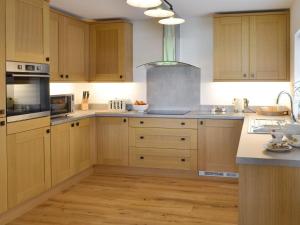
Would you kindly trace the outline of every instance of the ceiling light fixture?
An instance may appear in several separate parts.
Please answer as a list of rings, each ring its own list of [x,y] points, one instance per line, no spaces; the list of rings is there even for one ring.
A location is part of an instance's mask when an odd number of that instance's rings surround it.
[[[159,23],[165,25],[178,25],[184,23],[185,21],[184,19],[177,16],[178,15],[173,15],[175,16],[172,16],[168,18],[166,18],[159,20]]]
[[[145,8],[151,8],[156,7],[162,4],[162,1],[160,0],[127,0],[127,4],[134,7]]]
[[[158,6],[160,7],[152,8],[151,8],[145,11],[144,14],[151,17],[160,18],[170,17],[174,15],[175,13],[171,10],[164,7]]]

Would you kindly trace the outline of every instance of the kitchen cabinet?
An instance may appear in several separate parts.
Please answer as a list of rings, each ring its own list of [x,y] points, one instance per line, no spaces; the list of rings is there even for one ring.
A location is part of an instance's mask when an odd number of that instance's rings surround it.
[[[107,117],[109,118],[97,118],[97,141],[98,163],[104,165],[109,165],[128,166],[128,118],[116,118],[118,117],[113,118]]]
[[[37,128],[37,129],[14,133],[7,136],[8,184],[8,207],[11,208],[33,197],[34,197],[50,188],[51,184],[50,153],[50,127]]]
[[[0,214],[7,210],[7,161],[6,142],[6,127],[5,122],[6,122],[5,118],[0,119]]]
[[[198,126],[198,170],[202,171],[215,172],[238,172],[237,166],[235,162],[243,122],[240,120],[200,120]]]
[[[86,23],[77,19],[58,13],[54,11],[51,11],[50,16],[50,33],[51,59],[53,56],[53,60],[51,60],[51,81],[68,82],[87,81],[89,72],[89,25]]]
[[[53,126],[51,128],[51,162],[52,180],[52,184],[53,186],[61,182],[70,177],[72,173],[71,169],[70,152],[70,133],[71,125],[70,123],[66,123],[64,124]]]
[[[16,61],[40,63],[49,63],[50,59],[49,44],[49,7],[48,2],[41,0],[6,0],[6,59],[9,61]]]
[[[90,167],[91,163],[91,151],[90,144],[91,146],[90,137],[90,119],[82,119],[71,124],[70,137],[70,153],[71,169],[73,174],[76,174]]]
[[[136,167],[154,168],[173,169],[178,169],[196,171],[197,167],[197,120],[189,119],[176,119],[144,118],[131,118],[129,124],[129,165]]]
[[[274,81],[289,80],[289,13],[285,11],[281,12],[257,13],[240,14],[216,15],[214,19],[214,81]]]
[[[6,27],[5,20],[5,4],[6,2],[2,0],[1,2],[0,0],[0,118],[3,117],[5,117],[6,99],[5,94],[6,96],[6,89],[5,70],[5,25]]]
[[[132,49],[132,24],[124,21],[107,21],[103,22],[98,22],[91,25],[90,30],[90,81],[117,82],[128,82],[133,80],[133,65],[132,60],[133,56]]]

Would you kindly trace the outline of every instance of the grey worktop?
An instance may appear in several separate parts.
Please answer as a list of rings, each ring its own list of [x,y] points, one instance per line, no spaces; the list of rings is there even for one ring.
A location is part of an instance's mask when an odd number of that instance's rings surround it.
[[[188,113],[184,115],[156,115],[144,113],[140,113],[135,111],[121,112],[112,112],[105,110],[90,110],[84,111],[78,110],[66,117],[62,117],[51,119],[51,125],[56,125],[68,122],[70,122],[85,118],[98,117],[111,117],[146,118],[168,118],[191,119],[220,119],[237,120],[241,120],[244,118],[244,114],[240,113],[214,113],[214,114],[208,111],[193,111]]]
[[[191,119],[213,119],[244,120],[240,141],[237,154],[236,161],[239,164],[262,165],[284,166],[291,167],[300,167],[300,149],[295,149],[288,153],[275,153],[269,152],[264,149],[264,145],[271,139],[271,136],[267,134],[248,134],[248,128],[249,120],[257,118],[269,118],[264,116],[258,116],[255,114],[229,113],[223,114],[213,114],[207,111],[193,111],[184,115],[153,115],[131,111],[123,113],[116,113],[105,110],[89,110],[87,111],[77,111],[71,114],[67,117],[52,119],[50,124],[55,125],[70,122],[85,118],[100,117],[117,117],[140,118],[168,118]]]

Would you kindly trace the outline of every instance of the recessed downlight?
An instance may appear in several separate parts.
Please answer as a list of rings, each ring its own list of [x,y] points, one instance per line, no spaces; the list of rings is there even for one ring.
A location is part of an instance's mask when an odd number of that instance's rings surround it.
[[[160,0],[127,0],[127,4],[134,7],[145,8],[151,8],[156,7],[162,4],[162,1]]]
[[[183,18],[177,17],[172,16],[172,17],[167,18],[159,20],[159,23],[165,25],[178,25],[183,23],[186,21]]]

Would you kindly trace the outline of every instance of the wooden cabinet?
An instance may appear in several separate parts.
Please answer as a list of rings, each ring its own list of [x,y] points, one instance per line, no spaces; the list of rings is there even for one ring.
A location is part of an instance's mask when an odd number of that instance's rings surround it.
[[[98,160],[98,164],[109,165],[128,166],[128,118],[120,118],[114,117],[116,118],[97,118],[97,139],[98,143],[97,144]]]
[[[58,82],[67,81],[65,82],[87,81],[89,72],[89,25],[86,23],[76,19],[51,11],[50,20],[50,43],[51,49],[50,51],[52,60],[51,61],[51,81],[60,81]]]
[[[51,128],[51,162],[52,180],[52,184],[53,186],[61,182],[70,177],[72,173],[71,169],[70,152],[70,133],[71,125],[70,123],[66,123],[64,124],[53,126]]]
[[[91,164],[90,133],[90,119],[82,119],[71,124],[70,137],[70,153],[71,169],[73,174],[79,173],[80,172],[88,168]]]
[[[91,166],[91,134],[91,124],[90,119],[83,119],[74,122],[66,123],[58,125],[52,126],[51,131],[51,160],[52,182],[53,186],[67,179],[72,176],[77,174]]]
[[[50,60],[49,55],[49,7],[48,2],[41,0],[6,0],[6,59],[9,61],[18,61],[40,63],[49,63]]]
[[[5,118],[1,119],[0,117],[0,214],[5,211],[7,210],[7,161],[6,142],[6,126],[5,124],[6,120]]]
[[[92,24],[90,30],[90,80],[93,81],[116,82],[124,82],[132,81],[133,71],[132,56],[132,24],[122,21],[118,21],[116,22],[104,22]]]
[[[217,15],[214,19],[214,80],[217,81],[272,81],[289,80],[289,12],[283,12],[243,14]]]
[[[177,119],[145,118],[131,118],[129,124],[129,166],[152,168],[176,169],[191,170],[197,170],[197,120],[189,119]]]
[[[5,98],[6,93],[6,89],[5,70],[5,25],[5,3],[7,3],[3,0],[1,1],[0,2],[0,118],[5,116],[6,100],[6,96]]]
[[[18,133],[11,134],[7,136],[7,148],[8,170],[8,207],[11,208],[22,202],[34,197],[50,188],[51,184],[50,151],[50,126]]]
[[[200,120],[198,127],[198,168],[200,171],[215,172],[237,172],[236,157],[243,121],[239,120]]]

